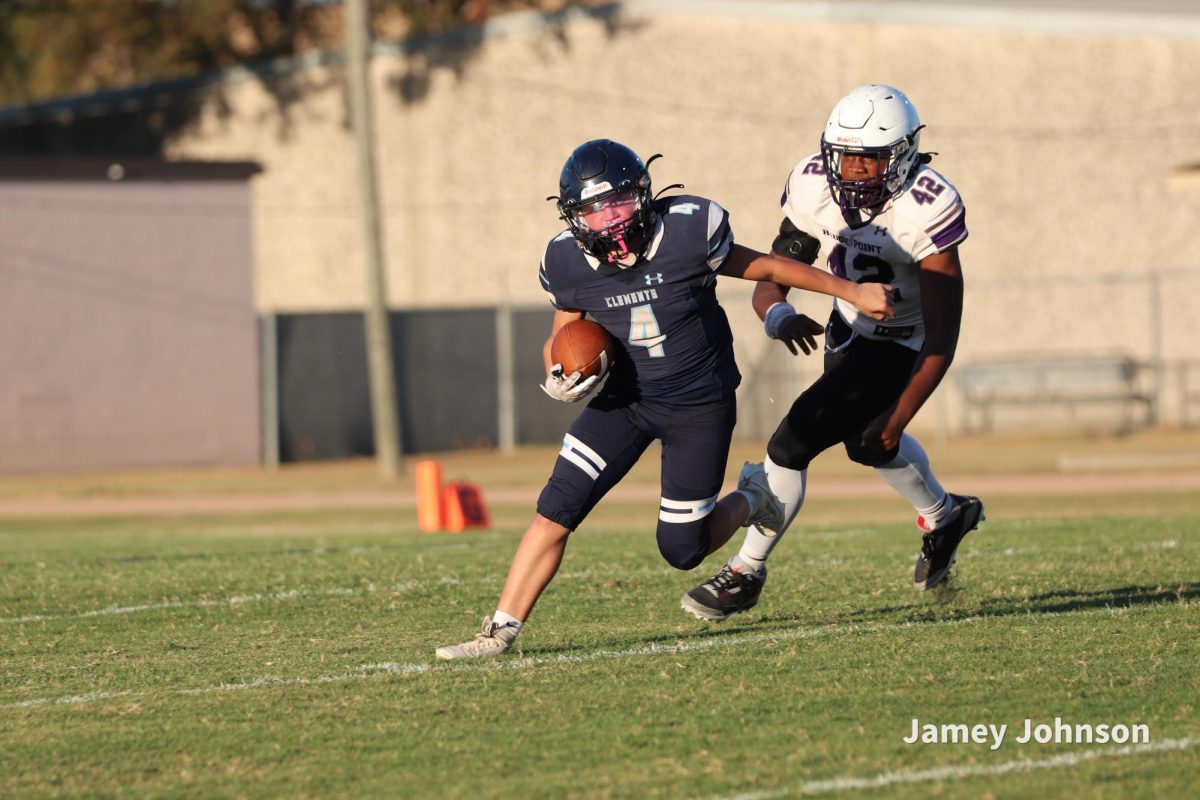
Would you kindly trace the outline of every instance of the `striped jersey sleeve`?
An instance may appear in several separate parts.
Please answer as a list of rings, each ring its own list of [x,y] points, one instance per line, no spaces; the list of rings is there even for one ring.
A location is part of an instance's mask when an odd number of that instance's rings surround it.
[[[547,264],[552,262],[557,248],[561,249],[560,243],[568,239],[573,239],[571,232],[568,228],[551,240],[546,249],[539,265],[539,280],[542,288],[555,308],[564,309],[562,299],[556,292],[556,288],[553,284]]]
[[[956,188],[937,172],[927,167],[922,167],[913,185],[908,188],[897,205],[898,218],[903,222],[901,231],[896,232],[909,241],[904,242],[915,263],[931,255],[947,251],[965,240],[968,235],[965,206]]]
[[[708,244],[707,261],[709,268],[714,271],[718,270],[728,257],[734,242],[733,232],[729,223],[729,215],[717,202],[709,200],[707,234]]]

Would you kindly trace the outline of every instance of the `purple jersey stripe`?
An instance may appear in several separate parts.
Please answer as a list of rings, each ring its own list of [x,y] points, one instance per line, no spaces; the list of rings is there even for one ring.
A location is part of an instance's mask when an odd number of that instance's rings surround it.
[[[948,209],[935,221],[926,229],[926,233],[930,235],[941,228],[949,221],[953,218],[962,213],[963,207],[961,201],[956,200],[952,206]]]
[[[946,249],[964,238],[967,232],[965,221],[965,209],[956,218],[939,232],[931,236],[931,240],[939,252]]]
[[[951,210],[953,213],[946,214],[932,225],[926,229],[926,234],[932,237],[949,227],[960,224],[965,214],[965,210],[960,204]]]
[[[784,188],[781,194],[780,203],[781,208],[785,208],[790,195],[790,183],[795,172],[794,167],[786,179]]]

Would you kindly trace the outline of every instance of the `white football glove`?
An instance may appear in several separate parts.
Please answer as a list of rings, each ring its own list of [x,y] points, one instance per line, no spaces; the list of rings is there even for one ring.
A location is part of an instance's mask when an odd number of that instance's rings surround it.
[[[581,373],[577,372],[564,376],[562,366],[555,363],[541,388],[544,392],[554,399],[569,403],[574,403],[584,398],[593,390],[600,380],[601,375],[595,375],[580,381]]]

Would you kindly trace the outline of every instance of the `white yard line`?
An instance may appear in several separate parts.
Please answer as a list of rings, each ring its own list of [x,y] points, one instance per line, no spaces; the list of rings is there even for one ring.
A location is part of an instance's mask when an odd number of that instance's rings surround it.
[[[818,795],[846,791],[876,789],[898,784],[912,784],[966,779],[971,777],[1005,775],[1043,769],[1070,767],[1104,758],[1122,758],[1153,753],[1187,750],[1194,746],[1197,739],[1186,737],[1156,742],[1118,747],[1085,749],[1064,753],[1044,759],[1022,759],[991,765],[948,766],[913,772],[886,772],[867,777],[846,777],[809,782],[785,789],[755,792],[715,797],[707,800],[763,800],[800,795]]]
[[[311,677],[264,677],[239,683],[179,689],[102,692],[54,698],[39,698],[1,705],[0,709],[28,708],[37,706],[76,705],[127,696],[150,696],[191,695],[280,686],[310,685],[362,680],[381,675],[410,675],[524,669],[563,664],[579,664],[605,660],[619,660],[665,655],[677,655],[751,644],[776,643],[836,635],[866,634],[978,623],[995,617],[975,616],[951,620],[872,625],[852,625],[803,628],[746,635],[685,640],[675,644],[655,644],[627,650],[602,650],[523,658],[513,657],[481,661],[419,662],[389,662],[361,665],[356,670],[340,674]],[[1028,618],[1069,615],[1121,615],[1129,610],[1123,607],[1083,609],[1030,614]]]
[[[353,594],[360,590],[349,588],[310,589],[303,588],[267,594],[257,593],[235,595],[219,600],[175,601],[125,606],[112,606],[66,614],[48,615],[30,615],[6,618],[0,618],[0,624],[13,624],[70,619],[79,619],[129,614],[147,611],[183,608],[210,608],[231,607],[265,600],[276,601],[286,601],[303,597],[339,596]]]
[[[263,601],[281,602],[302,598],[345,596],[361,593],[402,592],[447,585],[454,586],[492,584],[499,590],[504,582],[501,575],[465,579],[449,576],[382,586],[370,584],[353,587],[314,588],[304,587],[272,593],[242,593],[219,599],[183,601],[169,601],[121,606],[113,606],[56,614],[34,614],[11,617],[0,617],[0,625],[105,617],[161,610],[195,608],[235,608],[241,605]],[[632,568],[593,569],[559,573],[555,579],[560,582],[570,580],[586,580],[634,575],[675,575],[679,571],[666,566]],[[1041,551],[1038,547],[983,549],[973,545],[963,552],[972,559],[1005,558],[1031,555]],[[799,563],[800,567],[841,566],[863,558],[826,554],[809,556]],[[1139,543],[1138,548],[1171,549],[1178,547],[1178,540],[1171,539],[1161,542]]]
[[[144,696],[149,692],[128,690],[128,691],[105,692],[101,691],[79,695],[54,698],[45,698],[29,700],[6,705],[1,708],[21,708],[44,705],[77,705],[88,704],[99,701],[119,698]]]
[[[237,607],[244,604],[262,601],[281,602],[300,598],[313,597],[345,596],[361,593],[390,592],[406,592],[425,587],[466,585],[471,584],[494,584],[498,591],[503,583],[503,576],[498,576],[464,579],[446,576],[435,579],[383,586],[371,584],[355,587],[311,588],[307,587],[272,593],[247,593],[234,595],[221,599],[184,601],[171,601],[123,606],[112,606],[58,614],[37,614],[0,618],[0,625],[113,616],[168,609]],[[589,570],[560,573],[556,580],[580,580],[636,574],[670,574],[677,571],[667,567],[656,568],[597,570]]]

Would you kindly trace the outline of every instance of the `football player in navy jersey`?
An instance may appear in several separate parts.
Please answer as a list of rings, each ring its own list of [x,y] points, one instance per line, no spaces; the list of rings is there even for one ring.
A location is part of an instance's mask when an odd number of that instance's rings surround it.
[[[855,283],[789,259],[757,252],[735,244],[727,213],[717,202],[692,195],[653,198],[647,165],[628,147],[609,140],[592,140],[575,149],[562,169],[556,205],[568,227],[548,244],[541,266],[540,279],[556,310],[543,353],[547,376],[543,389],[558,401],[577,402],[597,388],[598,375],[581,381],[578,372],[564,376],[561,365],[551,363],[551,341],[562,326],[587,314],[614,337],[619,350],[602,389],[587,405],[569,429],[550,478],[537,501],[537,513],[517,548],[496,612],[484,620],[483,631],[469,642],[436,648],[441,659],[488,657],[506,652],[560,564],[569,535],[656,439],[662,442],[661,497],[656,539],[662,556],[675,568],[690,570],[728,541],[737,527],[752,520],[778,526],[781,509],[761,474],[743,481],[738,491],[717,502],[736,416],[735,390],[741,379],[734,359],[732,334],[715,292],[718,275],[775,283],[834,295],[868,318],[884,321],[893,313],[886,285]]]
[[[763,475],[784,507],[781,524],[756,523],[747,533],[742,548],[716,575],[683,595],[681,607],[703,620],[720,621],[756,605],[766,576],[766,560],[804,503],[807,466],[817,454],[841,442],[852,460],[871,467],[914,506],[923,541],[913,574],[917,589],[930,589],[946,580],[961,539],[985,518],[979,498],[947,493],[933,474],[922,446],[904,429],[945,375],[956,349],[962,309],[963,281],[957,246],[967,237],[964,206],[954,185],[928,166],[930,155],[918,152],[921,123],[912,102],[895,87],[873,84],[855,88],[834,107],[821,140],[821,151],[800,161],[791,172],[781,202],[785,217],[772,249],[862,284],[879,281],[893,286],[896,316],[883,320],[869,318],[838,299],[826,329],[825,373],[797,399],[769,442],[764,465],[748,465],[743,475]],[[768,282],[757,285],[752,302],[770,337],[783,341],[794,352],[795,339],[806,334],[808,322],[785,301],[787,287]]]

